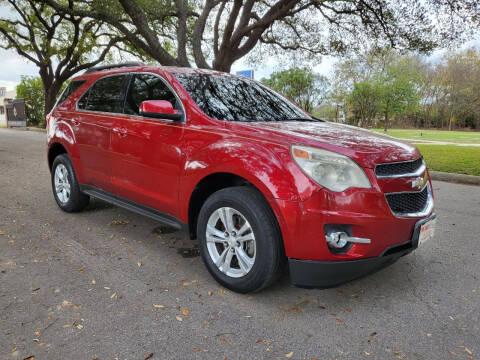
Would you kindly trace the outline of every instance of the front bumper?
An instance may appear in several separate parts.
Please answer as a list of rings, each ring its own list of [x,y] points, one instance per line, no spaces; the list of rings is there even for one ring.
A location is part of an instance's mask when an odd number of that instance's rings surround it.
[[[429,217],[418,221],[415,225],[412,237],[409,241],[399,245],[395,245],[388,248],[378,257],[357,260],[335,261],[326,261],[304,260],[289,258],[289,265],[291,281],[295,286],[304,287],[327,288],[336,286],[372,273],[392,264],[401,257],[415,250],[418,246],[419,236],[421,225],[437,217],[433,212]]]

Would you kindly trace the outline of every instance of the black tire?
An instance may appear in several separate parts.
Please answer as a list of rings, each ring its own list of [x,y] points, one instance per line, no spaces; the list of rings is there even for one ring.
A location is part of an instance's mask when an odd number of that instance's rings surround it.
[[[267,201],[256,189],[245,186],[224,188],[211,195],[204,203],[200,211],[197,224],[197,235],[202,258],[208,270],[217,281],[225,287],[236,292],[245,293],[258,291],[270,285],[283,273],[286,259],[281,234],[277,220]],[[256,243],[255,260],[249,272],[240,277],[231,277],[221,271],[212,260],[207,247],[206,237],[207,224],[210,217],[216,210],[223,207],[230,207],[240,212],[249,223],[253,231]]]
[[[54,160],[52,165],[51,176],[52,192],[53,190],[54,197],[58,205],[63,211],[68,212],[77,212],[81,211],[88,205],[89,201],[89,196],[81,192],[79,186],[73,167],[69,158],[68,154],[62,154],[57,156]],[[66,168],[67,172],[67,176],[70,186],[70,196],[66,202],[62,202],[59,198],[56,191],[55,186],[55,174],[57,167],[62,164]]]

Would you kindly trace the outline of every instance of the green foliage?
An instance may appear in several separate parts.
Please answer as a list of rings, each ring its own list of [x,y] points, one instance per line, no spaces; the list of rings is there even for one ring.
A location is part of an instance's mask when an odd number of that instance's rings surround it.
[[[390,124],[388,123],[391,116],[399,116],[413,113],[419,109],[420,95],[417,89],[419,88],[419,82],[421,78],[409,65],[407,61],[400,61],[388,64],[383,72],[375,75],[376,86],[379,90],[380,96],[380,109],[383,115],[384,126],[385,132]]]
[[[328,94],[329,88],[329,84],[327,78],[314,72],[307,68],[294,68],[286,70],[272,73],[270,78],[260,80],[265,84],[269,86],[300,106],[307,112],[312,112],[314,107],[321,104]]]
[[[334,75],[330,80],[334,85],[328,104],[342,108],[343,113],[347,114],[347,118],[354,118],[356,123],[365,126],[375,126],[383,124],[385,129],[393,126],[416,127],[461,128],[468,127],[480,130],[480,49],[470,49],[458,52],[447,52],[439,62],[434,63],[416,55],[401,53],[397,51],[373,49],[366,53],[361,53],[352,58],[336,63]],[[378,108],[373,99],[378,99]]]
[[[38,126],[43,127],[45,126],[44,105],[44,91],[42,81],[40,77],[22,76],[21,81],[16,87],[17,97],[25,99],[26,105],[27,122],[29,126]]]
[[[353,111],[358,122],[358,126],[372,126],[376,115],[379,110],[384,95],[383,90],[377,83],[372,84],[366,81],[355,83],[353,90],[348,96],[347,100]]]

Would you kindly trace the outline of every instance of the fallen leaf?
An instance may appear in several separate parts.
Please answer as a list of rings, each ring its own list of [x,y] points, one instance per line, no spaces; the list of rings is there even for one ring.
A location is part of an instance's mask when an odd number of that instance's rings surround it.
[[[295,352],[290,352],[284,355],[286,356],[284,357],[288,358],[292,357],[294,353]]]
[[[109,226],[118,225],[125,225],[129,223],[129,221],[115,220],[111,220],[113,221],[109,222]]]
[[[179,322],[183,321],[182,317],[177,315],[176,318],[176,320],[181,321]]]
[[[163,305],[157,304],[153,304],[153,307],[156,308],[165,308],[165,306]]]
[[[200,352],[202,350],[198,347],[194,347],[193,350],[197,352]]]
[[[225,338],[220,338],[219,340],[222,342],[226,343],[228,340]]]
[[[110,287],[106,287],[105,285],[104,289],[108,290],[112,289]]]
[[[208,296],[212,296],[212,292],[210,291],[208,291],[207,294]]]
[[[113,293],[110,297],[112,300],[116,295],[116,293]]]
[[[182,311],[183,315],[188,316],[189,314],[189,310],[187,309],[183,309]]]
[[[153,354],[154,353],[150,353],[146,355],[145,360],[152,358]]]
[[[33,360],[36,358],[32,355],[30,356],[29,356],[23,359],[24,360]]]
[[[285,306],[281,306],[280,309],[284,311],[288,311],[297,312],[300,310],[296,307]]]
[[[95,282],[97,281],[93,280],[92,279],[91,284],[95,285],[97,283]]]
[[[42,347],[46,345],[46,343],[40,343],[36,345]]]
[[[143,264],[139,261],[140,262],[137,262],[138,267],[141,267],[142,265]]]
[[[75,326],[79,329],[83,329],[83,325],[79,324],[78,324]]]
[[[457,347],[465,351],[468,355],[472,355],[473,354],[472,351],[467,348],[468,347],[463,346],[459,346]]]

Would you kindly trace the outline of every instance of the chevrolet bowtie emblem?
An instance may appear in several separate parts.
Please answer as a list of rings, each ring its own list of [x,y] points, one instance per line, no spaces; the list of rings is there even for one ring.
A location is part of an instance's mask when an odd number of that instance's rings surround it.
[[[417,189],[419,190],[423,188],[427,181],[427,177],[426,172],[423,177],[418,177],[412,180],[412,187],[413,189]]]

